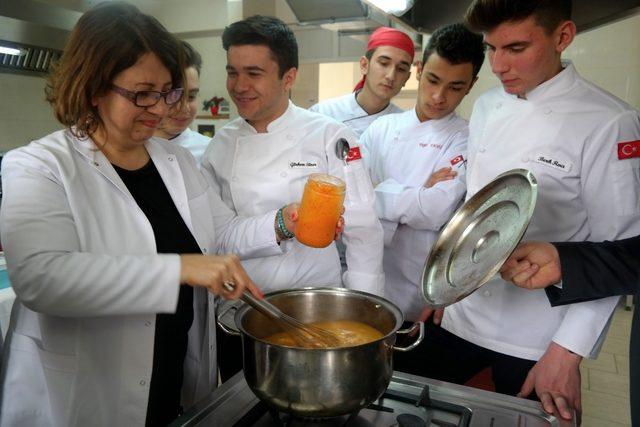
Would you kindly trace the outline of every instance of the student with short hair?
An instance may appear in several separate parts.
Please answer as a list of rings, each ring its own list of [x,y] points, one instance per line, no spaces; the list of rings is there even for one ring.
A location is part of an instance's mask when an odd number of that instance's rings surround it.
[[[186,148],[193,154],[198,165],[211,139],[201,134],[190,129],[189,126],[196,117],[198,110],[198,97],[200,90],[200,83],[199,79],[202,65],[202,59],[199,53],[187,42],[181,40],[181,44],[184,54],[186,67],[184,72],[186,83],[185,102],[179,104],[171,108],[167,117],[162,120],[155,133],[155,135],[169,140],[174,143]]]
[[[623,148],[640,140],[640,117],[637,110],[581,77],[571,62],[562,60],[562,53],[574,39],[577,26],[571,21],[571,0],[475,0],[468,9],[466,19],[473,29],[482,31],[490,64],[501,85],[484,93],[475,103],[469,126],[467,185],[467,199],[501,173],[516,168],[529,169],[536,178],[538,185],[537,204],[524,239],[561,242],[590,240],[595,241],[627,238],[640,233],[640,152]],[[579,419],[581,408],[579,365],[583,357],[596,358],[606,334],[607,324],[619,298],[610,298],[551,308],[544,291],[519,290],[497,276],[468,297],[445,309],[441,328],[432,328],[432,358],[420,362],[426,376],[462,383],[486,367],[491,366],[497,391],[515,395],[538,397],[549,393],[564,418],[572,417],[569,408],[575,409]]]
[[[421,276],[424,263],[442,227],[451,217],[463,198],[466,190],[465,182],[468,128],[468,122],[456,114],[455,110],[474,85],[484,59],[484,47],[481,36],[472,33],[461,24],[453,24],[438,29],[431,36],[417,69],[419,81],[416,108],[403,113],[381,117],[367,129],[360,139],[370,174],[375,187],[377,213],[383,225],[385,241],[383,268],[385,272],[385,296],[399,307],[408,321],[418,321],[425,304],[421,289]],[[411,371],[411,366],[405,365],[402,353],[394,356],[395,368],[401,371]],[[451,178],[434,183],[432,174],[443,171]],[[412,359],[419,359],[420,347],[412,351]]]

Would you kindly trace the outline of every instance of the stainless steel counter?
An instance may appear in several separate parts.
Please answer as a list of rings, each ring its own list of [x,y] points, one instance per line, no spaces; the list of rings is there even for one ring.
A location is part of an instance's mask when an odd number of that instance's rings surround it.
[[[200,402],[171,424],[172,427],[211,426],[221,427],[232,426],[353,426],[357,427],[370,426],[381,427],[390,426],[491,427],[538,427],[555,426],[564,427],[573,426],[576,422],[567,422],[544,412],[538,402],[513,397],[401,373],[395,372],[387,390],[376,403],[353,415],[321,420],[306,420],[292,419],[288,415],[272,411],[252,393],[241,372]]]

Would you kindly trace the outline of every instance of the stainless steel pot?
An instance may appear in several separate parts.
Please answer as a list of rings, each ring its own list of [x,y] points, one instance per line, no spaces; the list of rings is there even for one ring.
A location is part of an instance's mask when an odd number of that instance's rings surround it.
[[[423,323],[418,323],[406,330],[399,331],[403,321],[403,314],[395,305],[383,298],[367,293],[340,288],[306,288],[272,292],[264,297],[285,312],[305,322],[336,320],[353,320],[366,323],[383,333],[383,338],[365,345],[330,349],[303,349],[271,344],[262,339],[280,331],[276,325],[248,305],[244,305],[237,309],[234,319],[242,338],[244,375],[249,386],[259,398],[277,410],[293,414],[298,417],[317,418],[332,417],[356,412],[377,399],[387,387],[392,375],[392,350],[407,351],[416,347],[424,336]],[[416,341],[408,347],[394,347],[396,333],[409,333],[419,328],[420,333]],[[238,333],[230,330],[219,321],[220,326],[230,333]]]

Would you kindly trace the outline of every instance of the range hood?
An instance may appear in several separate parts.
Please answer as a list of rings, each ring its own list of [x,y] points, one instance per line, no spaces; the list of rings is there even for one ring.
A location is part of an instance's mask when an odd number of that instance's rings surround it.
[[[325,29],[343,32],[356,32],[360,31],[363,35],[369,33],[381,26],[388,26],[392,25],[390,16],[375,8],[371,8],[367,3],[360,0],[285,0],[300,25],[309,26],[317,25]]]

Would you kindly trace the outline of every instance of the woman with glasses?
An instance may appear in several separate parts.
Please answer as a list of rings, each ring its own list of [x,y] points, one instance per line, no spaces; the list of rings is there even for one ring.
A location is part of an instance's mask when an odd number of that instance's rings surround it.
[[[275,211],[256,218],[236,218],[210,190],[188,150],[152,136],[171,106],[181,102],[184,64],[179,43],[153,18],[124,3],[104,2],[83,15],[75,26],[65,50],[48,83],[47,96],[57,118],[66,128],[6,154],[2,166],[4,193],[0,225],[10,279],[17,294],[0,370],[0,426],[127,426],[164,425],[216,386],[214,294],[236,299],[244,289],[260,295],[234,255],[217,257],[216,253],[236,253],[242,257],[265,256],[280,252],[274,228]],[[236,283],[234,292],[224,290],[224,282]]]

